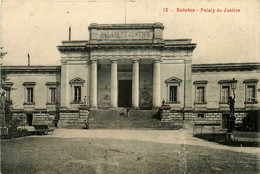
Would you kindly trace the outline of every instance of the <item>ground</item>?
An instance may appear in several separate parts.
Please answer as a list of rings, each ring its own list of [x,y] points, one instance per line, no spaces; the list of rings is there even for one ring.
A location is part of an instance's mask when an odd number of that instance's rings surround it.
[[[207,141],[193,137],[190,129],[173,130],[169,131],[155,130],[90,130],[56,129],[52,135],[25,137],[1,141],[1,173],[43,173],[69,173],[67,174],[89,173],[171,173],[260,173],[259,163],[260,155],[259,148],[253,147],[231,147]]]

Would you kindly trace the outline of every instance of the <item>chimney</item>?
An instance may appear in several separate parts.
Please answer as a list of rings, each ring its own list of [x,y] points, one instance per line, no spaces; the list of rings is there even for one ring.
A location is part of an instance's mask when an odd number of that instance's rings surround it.
[[[30,66],[30,56],[28,52],[28,66]]]
[[[69,28],[69,41],[71,41],[71,25]]]

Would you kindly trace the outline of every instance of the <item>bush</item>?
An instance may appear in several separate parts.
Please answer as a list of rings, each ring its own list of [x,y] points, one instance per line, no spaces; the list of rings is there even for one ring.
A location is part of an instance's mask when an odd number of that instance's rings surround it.
[[[242,119],[244,130],[251,131],[257,131],[259,132],[260,131],[259,127],[260,129],[260,121],[259,116],[260,118],[260,112],[258,111],[251,111],[247,113],[246,117],[245,117]]]

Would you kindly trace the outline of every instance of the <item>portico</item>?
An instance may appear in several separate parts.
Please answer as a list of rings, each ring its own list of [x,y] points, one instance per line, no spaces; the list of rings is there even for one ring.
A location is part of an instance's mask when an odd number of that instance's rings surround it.
[[[155,23],[151,24],[91,24],[89,27],[90,36],[88,41],[64,41],[58,48],[62,55],[61,59],[62,63],[62,81],[69,81],[73,78],[80,78],[86,82],[81,87],[81,94],[85,95],[87,99],[87,104],[91,109],[110,108],[118,108],[125,107],[135,109],[145,109],[160,108],[162,99],[169,100],[168,84],[165,84],[165,80],[171,78],[175,78],[183,80],[183,84],[179,84],[178,91],[178,101],[173,105],[180,107],[191,107],[188,101],[191,97],[188,95],[184,96],[184,86],[187,94],[189,94],[191,83],[191,74],[190,69],[191,63],[187,64],[191,59],[192,52],[196,45],[191,43],[191,39],[167,40],[163,40],[163,32],[164,26],[160,23]],[[72,92],[71,94],[65,93],[61,97],[63,108],[70,108],[81,104],[81,102],[74,102],[73,97],[76,95]],[[69,91],[71,87],[64,83],[62,91]],[[80,93],[76,92],[77,96]]]
[[[128,61],[124,61],[116,59],[111,59],[109,64],[104,64],[100,63],[100,66],[110,66],[110,108],[116,108],[121,106],[119,102],[123,102],[122,106],[129,107],[135,109],[139,109],[140,94],[139,90],[140,76],[140,60],[133,60],[129,59]],[[98,72],[97,64],[98,60],[92,60],[90,64],[91,64],[90,85],[91,86],[90,91],[90,108],[98,108],[98,82],[97,84],[98,78],[98,73],[101,73],[102,77],[102,71]],[[152,106],[156,107],[160,107],[160,61],[156,60],[157,61],[151,60],[149,65],[153,65],[153,74],[151,73],[148,75],[153,76],[152,85],[153,86],[151,94],[153,92]],[[131,88],[124,88],[127,89],[131,89],[131,91],[127,90],[128,91],[119,91],[120,81],[128,81],[127,86],[131,84]],[[122,72],[118,71],[118,64],[123,67],[126,66],[131,67],[131,69],[123,69],[126,71]],[[125,101],[119,100],[119,94],[129,96],[129,92],[132,97],[125,97],[125,100],[132,100],[130,101]],[[118,73],[120,74],[120,78],[118,78]],[[148,64],[143,64],[142,64],[144,66]],[[129,102],[131,104],[125,104]],[[102,86],[99,87],[102,88]]]

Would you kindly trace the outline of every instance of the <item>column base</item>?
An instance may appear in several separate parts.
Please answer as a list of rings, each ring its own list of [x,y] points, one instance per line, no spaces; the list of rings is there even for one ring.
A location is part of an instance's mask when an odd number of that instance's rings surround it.
[[[67,111],[68,109],[69,108],[65,106],[61,106],[59,109],[59,111]]]
[[[96,107],[90,107],[89,110],[98,110],[98,108]]]
[[[131,109],[135,110],[139,110],[141,108],[137,107],[131,107]]]
[[[109,110],[119,110],[119,108],[117,107],[110,107]]]

